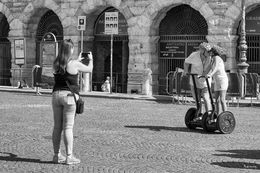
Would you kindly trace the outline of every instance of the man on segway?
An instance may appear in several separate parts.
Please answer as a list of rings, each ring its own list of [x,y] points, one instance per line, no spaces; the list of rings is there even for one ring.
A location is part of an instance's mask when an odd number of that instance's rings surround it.
[[[209,52],[211,49],[211,45],[208,43],[204,42],[199,45],[199,50],[195,52],[191,53],[191,55],[185,59],[184,66],[184,75],[189,74],[196,74],[194,77],[195,81],[192,80],[192,77],[190,77],[190,82],[191,90],[194,100],[196,100],[198,107],[197,113],[196,114],[194,118],[194,121],[201,119],[202,119],[202,109],[201,96],[204,100],[205,110],[207,112],[211,110],[211,106],[207,84],[205,78],[200,78],[200,77],[204,72],[204,70],[208,69],[210,65],[211,59]],[[211,83],[211,78],[208,78],[209,83]],[[194,83],[195,85],[197,87],[194,87]],[[195,90],[194,88],[196,88],[196,92]]]

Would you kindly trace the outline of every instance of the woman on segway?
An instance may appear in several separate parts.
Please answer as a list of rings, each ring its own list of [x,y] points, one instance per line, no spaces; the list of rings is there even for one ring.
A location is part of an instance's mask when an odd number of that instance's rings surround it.
[[[209,52],[212,58],[210,68],[205,71],[203,75],[204,76],[209,76],[213,78],[214,82],[214,89],[216,108],[216,112],[218,116],[221,112],[227,111],[226,98],[226,94],[228,87],[228,78],[225,68],[224,62],[220,56],[224,51],[222,48],[216,45],[214,45]],[[222,111],[220,110],[221,108],[222,110]]]

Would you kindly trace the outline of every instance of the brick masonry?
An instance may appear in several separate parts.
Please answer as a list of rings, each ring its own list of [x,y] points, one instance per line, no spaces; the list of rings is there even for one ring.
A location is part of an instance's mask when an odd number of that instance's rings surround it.
[[[47,10],[51,10],[55,12],[59,18],[62,24],[64,32],[64,38],[71,38],[76,44],[80,39],[80,35],[77,29],[77,16],[82,15],[86,15],[88,20],[87,29],[84,40],[89,41],[93,41],[93,31],[95,19],[104,9],[111,6],[117,9],[123,14],[127,21],[128,26],[129,44],[129,56],[128,73],[143,73],[143,69],[150,68],[154,74],[158,74],[158,30],[160,22],[166,14],[166,12],[172,8],[182,4],[190,5],[194,9],[198,11],[205,19],[208,25],[208,32],[207,39],[212,43],[221,43],[228,51],[226,66],[226,70],[237,71],[236,49],[238,36],[235,34],[241,17],[241,0],[223,0],[219,1],[213,0],[165,0],[161,1],[157,0],[92,0],[85,1],[81,0],[75,0],[71,1],[65,0],[28,0],[16,1],[2,0],[0,3],[0,12],[5,15],[10,26],[9,39],[12,44],[12,54],[14,54],[14,38],[25,37],[27,45],[26,56],[27,63],[24,67],[24,75],[30,75],[30,70],[35,63],[35,39],[37,27],[40,20],[43,15]],[[247,11],[258,5],[260,0],[246,0],[245,4]],[[12,69],[17,68],[12,59]],[[75,55],[79,53],[75,50]],[[159,81],[153,81],[155,84]]]

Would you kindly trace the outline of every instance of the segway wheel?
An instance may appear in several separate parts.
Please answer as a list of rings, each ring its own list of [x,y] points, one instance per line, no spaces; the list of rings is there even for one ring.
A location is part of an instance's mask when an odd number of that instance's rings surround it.
[[[211,112],[208,112],[204,113],[204,114],[202,118],[202,127],[204,131],[209,132],[213,132],[218,129],[217,128],[214,124],[215,124],[214,122],[211,124],[209,124],[209,121],[212,115],[211,116]],[[213,116],[215,120],[217,117],[217,115],[214,111],[214,115]]]
[[[224,134],[228,134],[232,133],[235,127],[236,123],[233,113],[228,111],[224,111],[226,112],[223,112],[218,116],[217,121],[218,130],[222,133]]]
[[[197,110],[196,108],[190,108],[187,112],[185,116],[185,122],[186,126],[190,129],[194,129],[197,127],[195,125],[191,124],[191,122],[194,118],[196,114]]]

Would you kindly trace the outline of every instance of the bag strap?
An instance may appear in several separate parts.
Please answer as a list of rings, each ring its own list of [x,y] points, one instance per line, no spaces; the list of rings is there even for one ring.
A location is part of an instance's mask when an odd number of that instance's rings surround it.
[[[66,83],[69,89],[72,93],[76,104],[76,102],[77,102],[75,94],[72,90],[67,80],[66,79]]]

